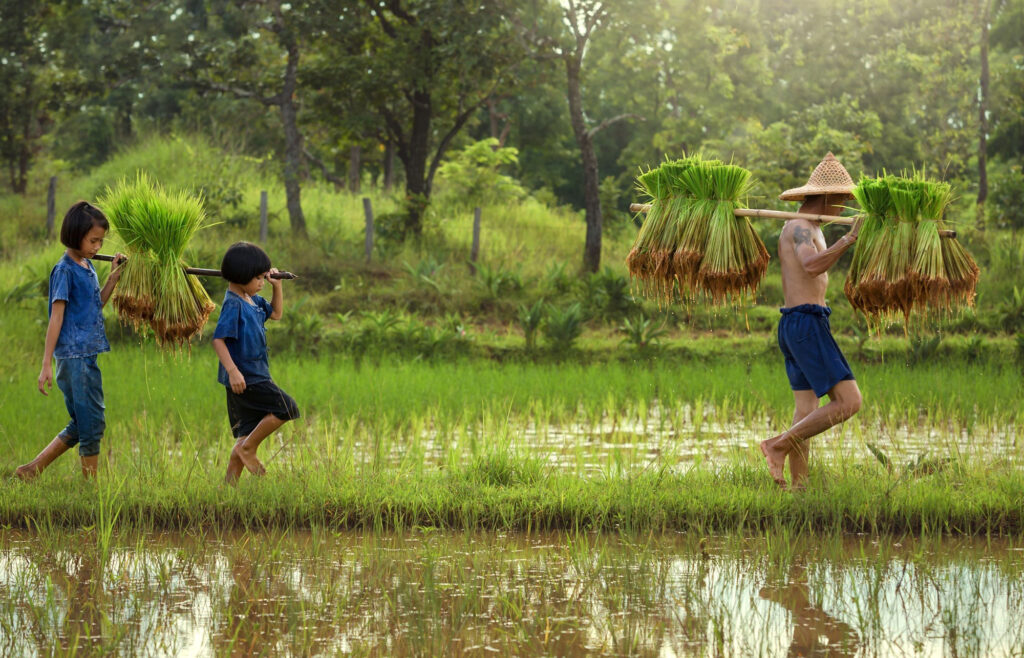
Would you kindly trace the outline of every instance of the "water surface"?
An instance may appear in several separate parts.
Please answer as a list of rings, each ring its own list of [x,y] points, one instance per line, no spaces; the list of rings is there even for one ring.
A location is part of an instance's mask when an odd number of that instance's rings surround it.
[[[1024,607],[1024,544],[1011,540],[877,539],[867,536],[786,537],[702,537],[680,534],[633,537],[586,534],[445,533],[424,529],[401,534],[307,532],[207,534],[153,534],[122,537],[107,545],[95,534],[0,532],[0,655],[42,655],[107,652],[129,655],[563,655],[851,655],[998,656],[1024,653],[1024,629],[1018,614]]]

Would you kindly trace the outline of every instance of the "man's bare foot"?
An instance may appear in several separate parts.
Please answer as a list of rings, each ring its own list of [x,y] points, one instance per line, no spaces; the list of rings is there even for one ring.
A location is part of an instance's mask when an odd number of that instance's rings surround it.
[[[266,471],[262,463],[256,458],[255,451],[250,450],[245,446],[244,442],[235,445],[232,450],[232,456],[237,456],[248,471],[255,475],[260,476],[265,475]]]
[[[770,474],[775,483],[782,488],[786,488],[786,483],[784,475],[785,457],[784,453],[780,455],[771,445],[773,438],[760,442],[760,448],[766,460]]]
[[[38,468],[29,464],[20,466],[14,471],[14,476],[23,481],[29,481],[34,479],[39,475],[40,471]]]

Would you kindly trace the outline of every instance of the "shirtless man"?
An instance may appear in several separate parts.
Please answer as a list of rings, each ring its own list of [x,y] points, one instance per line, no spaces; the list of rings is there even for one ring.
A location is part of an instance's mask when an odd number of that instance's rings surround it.
[[[801,489],[805,484],[808,471],[808,439],[853,416],[861,407],[862,397],[849,365],[832,337],[828,317],[832,311],[826,305],[827,272],[856,241],[860,222],[853,225],[851,231],[827,248],[819,222],[799,219],[787,221],[780,236],[779,251],[785,307],[778,328],[778,343],[785,359],[785,367],[794,394],[795,408],[792,426],[781,434],[761,442],[760,447],[766,459],[770,474],[777,484],[785,488],[784,466],[788,457],[792,488]],[[783,192],[781,200],[802,200],[801,213],[837,216],[842,212],[841,204],[852,196],[853,181],[830,152],[814,171],[807,185]],[[819,399],[826,395],[830,398],[826,405],[819,407]]]

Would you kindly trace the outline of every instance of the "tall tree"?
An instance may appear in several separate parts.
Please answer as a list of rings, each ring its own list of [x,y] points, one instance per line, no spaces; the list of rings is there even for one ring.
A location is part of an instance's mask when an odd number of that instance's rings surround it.
[[[982,232],[985,228],[985,205],[988,194],[987,161],[988,117],[989,73],[989,38],[990,0],[979,0],[980,26],[979,54],[980,64],[978,108],[978,192],[976,200],[976,226]]]
[[[596,124],[589,120],[584,105],[585,82],[584,59],[598,30],[607,29],[628,12],[626,1],[613,5],[605,0],[566,0],[558,2],[541,2],[518,4],[514,17],[522,39],[531,44],[536,56],[544,59],[553,58],[560,60],[564,70],[570,123],[578,147],[583,176],[583,194],[586,228],[583,256],[583,270],[594,272],[600,268],[602,236],[602,215],[598,161],[594,143],[595,138],[601,131],[618,122],[630,118],[641,118],[634,114],[625,113],[607,118]]]
[[[299,65],[308,34],[316,34],[325,19],[319,3],[311,2],[271,0],[246,0],[239,2],[224,0],[209,0],[209,10],[212,20],[202,40],[191,41],[195,60],[194,71],[199,87],[255,101],[278,111],[283,131],[284,145],[283,179],[291,228],[296,235],[306,236],[307,228],[301,202],[301,181],[304,159],[303,135],[299,125],[300,100]]]
[[[436,172],[453,140],[487,101],[502,86],[513,83],[513,70],[522,57],[515,41],[509,38],[509,25],[497,8],[469,0],[435,2],[428,0],[363,0],[357,22],[365,28],[357,38],[348,27],[334,42],[330,58],[335,77],[346,79],[356,88],[354,93],[333,96],[339,109],[353,103],[371,106],[383,123],[383,144],[391,143],[404,168],[406,197],[406,233],[415,236],[422,232],[424,212],[428,205]],[[345,111],[340,111],[340,120],[344,122]]]
[[[51,93],[51,71],[48,66],[46,26],[54,11],[44,2],[27,0],[22,2],[0,2],[0,41],[3,45],[0,59],[0,158],[6,168],[10,187],[14,193],[25,194],[30,166],[39,147],[38,143],[52,119],[49,104]]]

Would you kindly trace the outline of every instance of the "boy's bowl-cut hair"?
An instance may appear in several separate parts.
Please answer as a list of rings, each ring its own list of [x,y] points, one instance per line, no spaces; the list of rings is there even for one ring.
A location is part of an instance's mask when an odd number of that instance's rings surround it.
[[[109,222],[102,211],[86,201],[78,201],[70,207],[63,219],[60,234],[60,241],[67,247],[77,250],[81,248],[82,242],[87,234],[95,225],[109,231]]]
[[[231,245],[226,252],[222,260],[221,267],[222,276],[230,282],[238,284],[246,284],[254,278],[269,271],[271,267],[271,261],[268,255],[259,246],[252,243],[243,241]]]

